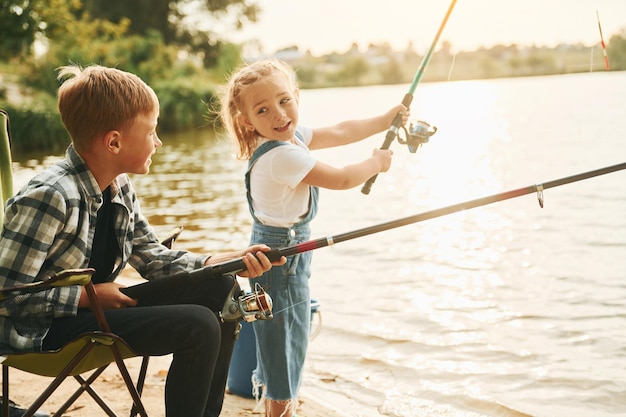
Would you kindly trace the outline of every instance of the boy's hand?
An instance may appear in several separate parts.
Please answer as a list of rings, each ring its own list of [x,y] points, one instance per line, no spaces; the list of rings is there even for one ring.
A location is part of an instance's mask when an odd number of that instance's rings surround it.
[[[120,291],[119,289],[124,287],[124,286],[114,282],[108,282],[106,283],[94,284],[94,288],[96,292],[98,300],[104,310],[131,307],[137,305],[137,300],[129,297]],[[91,308],[86,292],[83,288],[82,291],[79,303],[79,308]]]
[[[236,274],[242,277],[253,278],[261,275],[272,267],[282,265],[286,262],[286,258],[284,256],[276,262],[271,262],[264,253],[271,250],[271,248],[263,244],[257,244],[240,251],[225,253],[216,255],[209,257],[205,263],[205,266],[218,264],[232,260],[237,258],[241,258],[247,269]]]
[[[267,257],[264,252],[267,252],[272,249],[266,245],[260,244],[262,245],[254,245],[244,250],[244,253],[242,259],[247,269],[237,274],[243,277],[252,278],[257,277],[268,271],[273,266],[283,265],[286,261],[286,257],[282,256],[281,259],[275,262],[271,262]]]

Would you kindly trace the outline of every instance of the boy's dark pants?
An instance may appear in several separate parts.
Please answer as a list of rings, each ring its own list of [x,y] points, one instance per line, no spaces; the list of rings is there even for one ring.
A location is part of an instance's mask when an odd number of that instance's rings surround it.
[[[113,333],[121,337],[141,356],[155,356],[173,354],[173,359],[168,373],[165,391],[166,417],[217,417],[221,412],[231,356],[235,339],[236,322],[221,323],[216,313],[221,310],[228,295],[236,281],[232,276],[220,276],[186,282],[182,279],[181,285],[155,297],[139,298],[139,306],[123,309],[107,310],[105,314]],[[99,330],[94,314],[82,309],[77,316],[54,319],[49,332],[44,341],[44,350],[56,349],[85,332]]]

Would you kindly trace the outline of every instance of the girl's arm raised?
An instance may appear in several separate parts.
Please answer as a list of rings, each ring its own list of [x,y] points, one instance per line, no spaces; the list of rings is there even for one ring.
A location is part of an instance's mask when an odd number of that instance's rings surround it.
[[[336,168],[324,163],[317,161],[313,168],[302,181],[307,184],[323,188],[337,190],[344,190],[356,187],[380,172],[385,172],[389,169],[393,152],[389,150],[374,149],[372,157],[361,162],[346,166],[342,168]]]
[[[396,115],[400,112],[403,114],[402,125],[404,125],[408,119],[410,112],[404,105],[400,104],[391,108],[389,111],[382,115],[366,119],[344,121],[332,126],[313,129],[313,136],[309,148],[313,150],[345,145],[365,139],[390,127]]]

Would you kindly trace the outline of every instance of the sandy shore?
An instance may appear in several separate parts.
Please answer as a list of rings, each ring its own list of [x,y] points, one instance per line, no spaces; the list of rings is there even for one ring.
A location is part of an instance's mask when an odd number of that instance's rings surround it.
[[[169,365],[170,356],[151,358],[142,399],[150,417],[165,416],[163,395],[165,379]],[[116,414],[120,416],[128,416],[132,401],[119,374],[115,365],[111,365],[93,386],[96,391],[103,397]],[[10,373],[11,381],[10,399],[23,407],[35,398],[35,393],[40,392],[52,379],[33,375],[15,369],[11,369]],[[255,411],[256,401],[227,393],[221,416],[226,417],[253,416],[262,416],[262,411]],[[64,415],[70,417],[93,417],[105,414],[87,394],[83,394],[77,401]],[[306,397],[301,398],[297,413],[299,417],[341,417],[336,412],[311,399]],[[78,382],[71,378],[65,381],[57,391],[41,409],[51,414],[71,395],[78,386]],[[126,361],[130,373],[133,378],[137,376],[141,362],[141,358],[134,358]]]

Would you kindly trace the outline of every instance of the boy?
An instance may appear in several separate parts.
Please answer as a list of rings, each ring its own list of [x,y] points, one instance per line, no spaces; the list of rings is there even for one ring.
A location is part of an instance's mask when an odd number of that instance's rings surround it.
[[[5,287],[33,282],[65,269],[91,267],[96,270],[93,281],[113,332],[124,338],[139,355],[173,355],[165,390],[166,416],[213,417],[220,414],[234,337],[235,322],[221,324],[215,313],[221,309],[234,282],[228,277],[205,279],[193,285],[180,287],[167,302],[138,301],[125,295],[114,280],[128,263],[148,281],[241,257],[246,267],[240,276],[255,277],[286,260],[271,263],[263,253],[270,249],[264,245],[255,245],[241,251],[209,256],[167,249],[160,244],[152,228],[141,212],[136,194],[126,174],[148,174],[152,155],[162,144],[156,133],[159,105],[154,91],[135,75],[116,69],[93,65],[84,69],[74,66],[60,68],[59,79],[65,79],[58,91],[58,106],[64,124],[72,139],[64,160],[50,167],[35,177],[15,196],[8,201],[0,242],[0,286]],[[96,319],[88,307],[87,297],[81,286],[71,286],[7,299],[0,303],[0,348],[23,351],[54,350],[83,332],[98,330]]]

